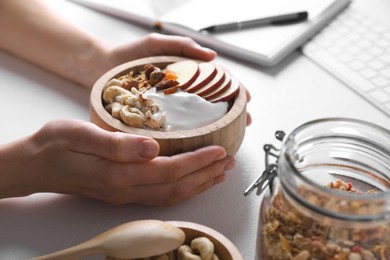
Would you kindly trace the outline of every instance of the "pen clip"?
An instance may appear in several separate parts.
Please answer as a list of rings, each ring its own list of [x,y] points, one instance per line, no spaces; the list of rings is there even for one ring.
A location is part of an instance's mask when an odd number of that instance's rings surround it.
[[[296,13],[296,17],[286,17],[285,19],[277,20],[271,22],[272,25],[285,25],[290,24],[299,23],[303,21],[307,20],[308,16],[308,12],[304,11],[302,12],[300,12]]]

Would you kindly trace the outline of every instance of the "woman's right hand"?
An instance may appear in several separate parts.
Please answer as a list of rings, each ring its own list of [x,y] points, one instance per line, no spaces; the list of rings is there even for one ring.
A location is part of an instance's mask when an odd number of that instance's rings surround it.
[[[157,142],[151,138],[118,132],[110,132],[102,129],[91,123],[78,120],[67,120],[52,120],[34,134],[26,138],[0,147],[0,181],[0,198],[20,196],[24,196],[38,192],[51,192],[84,196],[115,204],[123,204],[132,203],[154,205],[171,205],[190,198],[209,189],[224,180],[226,171],[235,166],[234,158],[226,155],[225,149],[218,146],[210,146],[198,150],[169,157],[158,157],[159,147]]]

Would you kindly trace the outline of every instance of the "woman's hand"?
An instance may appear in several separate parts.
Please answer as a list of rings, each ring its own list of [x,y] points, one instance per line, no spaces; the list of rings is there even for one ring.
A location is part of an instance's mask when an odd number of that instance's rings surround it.
[[[134,203],[156,205],[171,205],[190,198],[208,189],[224,180],[226,171],[234,167],[235,163],[234,159],[227,155],[222,147],[210,146],[198,150],[169,157],[156,157],[159,151],[159,144],[151,138],[122,133],[105,131],[91,123],[75,120],[56,120],[48,123],[35,134],[25,139],[0,147],[1,169],[0,198],[22,196],[38,192],[52,192],[85,196],[114,204]]]
[[[88,88],[92,87],[94,83],[101,75],[117,65],[130,61],[146,57],[164,55],[185,57],[207,61],[213,60],[217,55],[215,51],[201,46],[191,39],[187,37],[166,35],[156,33],[152,33],[134,41],[118,46],[104,45],[100,51],[96,52],[94,66],[90,71],[94,71],[94,73],[85,73],[81,78],[84,82],[81,83]]]
[[[113,64],[119,64],[127,61],[151,56],[162,55],[170,55],[179,56],[202,60],[206,61],[210,61],[216,58],[216,52],[210,49],[201,46],[191,39],[191,38],[179,36],[165,35],[156,33],[152,33],[132,42],[113,48],[110,54]]]

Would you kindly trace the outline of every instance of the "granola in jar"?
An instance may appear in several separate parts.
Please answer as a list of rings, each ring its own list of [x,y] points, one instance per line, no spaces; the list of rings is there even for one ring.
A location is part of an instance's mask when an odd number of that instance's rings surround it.
[[[288,200],[282,191],[280,191],[273,196],[270,207],[261,212],[263,221],[260,226],[262,227],[259,234],[261,237],[261,251],[264,259],[293,260],[319,259],[330,260],[342,259],[349,260],[372,260],[379,259],[383,260],[390,259],[390,223],[366,227],[363,226],[359,228],[346,226],[339,226],[333,223],[324,223],[320,220],[305,214]],[[334,203],[334,207],[349,207],[358,210],[363,206],[364,202],[347,205],[340,205],[334,201],[325,199],[301,187],[297,192],[306,198],[310,201],[316,201],[317,205],[321,206]],[[361,192],[354,188],[352,182],[345,182],[338,179],[327,184],[327,188],[339,191],[359,194],[362,196],[375,193],[375,190],[370,190],[366,192]]]

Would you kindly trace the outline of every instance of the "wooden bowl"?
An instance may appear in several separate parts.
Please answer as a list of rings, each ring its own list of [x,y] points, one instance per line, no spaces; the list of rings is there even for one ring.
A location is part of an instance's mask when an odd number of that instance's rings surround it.
[[[142,70],[145,64],[151,64],[163,68],[171,63],[183,60],[189,60],[186,58],[171,56],[156,56],[132,61],[118,66],[110,70],[97,80],[92,89],[90,97],[90,118],[92,122],[104,129],[111,131],[119,131],[153,138],[160,144],[160,155],[165,156],[191,151],[210,145],[219,145],[225,148],[229,155],[235,155],[242,143],[244,137],[246,125],[246,105],[247,101],[244,86],[240,86],[240,91],[228,113],[220,119],[213,123],[202,127],[191,130],[175,131],[160,131],[137,128],[129,126],[114,118],[103,108],[102,95],[104,85],[110,80],[125,74],[132,70]]]
[[[231,241],[223,235],[215,230],[203,225],[191,222],[177,221],[166,221],[169,223],[177,227],[181,228],[184,232],[186,236],[185,244],[189,245],[192,240],[198,237],[207,237],[214,245],[215,254],[217,254],[221,260],[241,260],[243,259],[239,251]]]
[[[181,229],[185,234],[185,238],[184,245],[190,245],[192,240],[199,237],[205,237],[209,239],[213,243],[214,247],[214,253],[222,260],[243,260],[243,259],[239,251],[236,247],[230,240],[220,233],[213,229],[209,227],[199,224],[191,222],[179,221],[165,221],[172,225]],[[115,258],[106,256],[105,260],[120,260]]]

